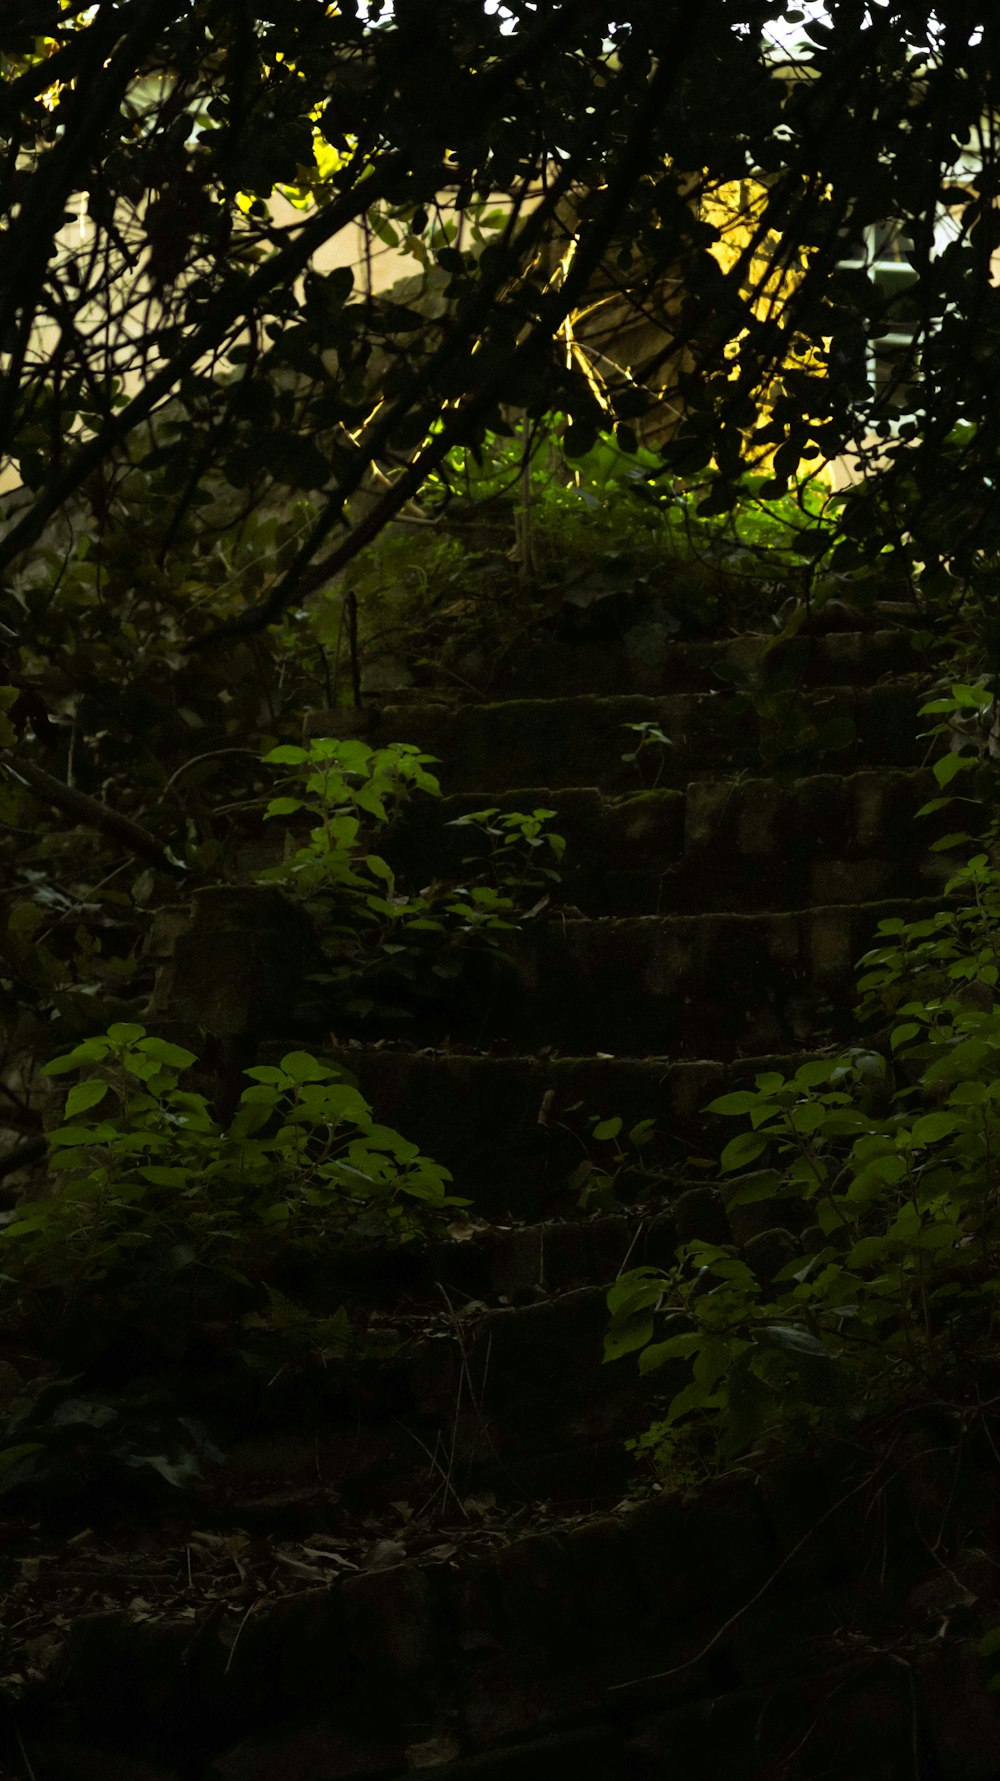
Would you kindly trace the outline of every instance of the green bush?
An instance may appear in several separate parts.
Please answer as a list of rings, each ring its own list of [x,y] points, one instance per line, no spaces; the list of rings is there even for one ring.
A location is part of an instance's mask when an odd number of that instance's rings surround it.
[[[306,747],[283,745],[263,756],[265,764],[289,769],[289,794],[270,799],[264,817],[290,820],[283,860],[257,874],[306,899],[314,913],[327,964],[313,978],[331,999],[331,1019],[407,1018],[457,977],[471,951],[503,959],[502,936],[518,927],[523,904],[557,883],[566,840],[546,825],[557,814],[552,810],[500,813],[495,807],[469,813],[448,825],[470,829],[482,845],[461,863],[474,869],[460,884],[440,878],[420,892],[403,889],[387,861],[372,848],[413,790],[440,797],[438,780],[426,770],[434,758],[400,742],[375,750],[358,740],[316,739]],[[296,831],[303,816],[315,822],[303,840]]]
[[[355,1341],[348,1308],[331,1302],[318,1311],[299,1306],[290,1288],[343,1248],[378,1240],[401,1245],[443,1228],[469,1203],[449,1192],[450,1175],[397,1132],[379,1123],[347,1073],[302,1051],[245,1072],[251,1080],[227,1129],[214,1120],[204,1096],[181,1084],[196,1056],[130,1023],[118,1023],[46,1065],[45,1074],[79,1076],[65,1097],[64,1122],[49,1133],[51,1185],[0,1230],[0,1272],[5,1290],[0,1324],[7,1339],[34,1356],[38,1378],[12,1414],[0,1462],[0,1484],[10,1489],[64,1465],[67,1430],[106,1431],[102,1438],[132,1451],[123,1433],[140,1402],[148,1428],[183,1425],[184,1404],[164,1405],[150,1423],[149,1402],[162,1369],[221,1356],[245,1372],[269,1375],[287,1365],[344,1359]],[[124,1373],[124,1395],[108,1395],[101,1383]],[[158,1450],[168,1471],[177,1460]]]
[[[743,1248],[694,1241],[681,1246],[672,1269],[639,1268],[623,1274],[610,1291],[606,1360],[636,1352],[644,1375],[671,1365],[678,1381],[664,1413],[633,1445],[665,1480],[690,1482],[823,1431],[849,1432],[888,1407],[950,1393],[956,1402],[974,1399],[977,1366],[997,1351],[1000,1268],[1000,1006],[996,998],[1000,945],[999,824],[980,837],[986,846],[957,869],[945,888],[946,905],[925,919],[883,921],[876,945],[861,958],[858,1015],[882,1025],[876,1037],[835,1057],[806,1062],[789,1077],[775,1070],[709,1104],[708,1112],[748,1123],[721,1151],[718,1182],[729,1212],[756,1206],[760,1235]],[[950,752],[934,768],[940,785],[949,785],[968,757]],[[952,699],[934,702],[939,716],[968,708],[967,688],[954,688]],[[970,838],[960,830],[938,845],[960,845]]]

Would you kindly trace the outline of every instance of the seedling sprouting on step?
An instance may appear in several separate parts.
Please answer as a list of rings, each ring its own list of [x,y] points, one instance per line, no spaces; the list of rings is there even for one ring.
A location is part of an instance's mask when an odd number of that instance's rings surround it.
[[[625,729],[636,733],[638,740],[634,750],[621,754],[622,763],[635,765],[641,780],[645,785],[647,765],[655,761],[655,769],[651,790],[659,785],[665,765],[667,751],[674,747],[672,740],[654,720],[623,724]]]
[[[559,868],[565,851],[565,837],[543,826],[557,814],[553,809],[538,808],[531,812],[501,812],[499,807],[491,807],[454,818],[447,826],[475,828],[487,843],[488,851],[485,861],[481,852],[463,858],[463,865],[485,866],[490,872],[497,887],[510,892],[527,889],[544,889],[547,884],[559,882],[561,875]]]

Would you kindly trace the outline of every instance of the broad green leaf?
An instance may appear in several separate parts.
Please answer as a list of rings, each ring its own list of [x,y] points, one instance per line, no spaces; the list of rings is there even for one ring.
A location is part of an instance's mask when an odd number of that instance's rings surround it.
[[[974,1079],[969,1081],[958,1083],[949,1095],[949,1104],[956,1106],[981,1106],[985,1100],[997,1098],[995,1091],[999,1085],[987,1084]]]
[[[656,1124],[654,1119],[648,1118],[638,1122],[629,1130],[628,1135],[629,1140],[636,1148],[640,1148],[656,1135]]]
[[[80,1044],[67,1054],[63,1054],[43,1066],[40,1073],[50,1076],[71,1073],[86,1065],[102,1061],[111,1049],[109,1042],[104,1039],[91,1039]]]
[[[763,1170],[753,1174],[734,1184],[731,1190],[726,1190],[726,1208],[753,1204],[763,1200],[774,1198],[781,1188],[781,1177],[777,1170]]]
[[[906,1043],[911,1039],[919,1035],[921,1028],[916,1022],[905,1022],[894,1028],[890,1036],[890,1045],[893,1050]]]
[[[755,1085],[760,1094],[771,1096],[784,1086],[786,1080],[781,1074],[774,1072],[763,1072],[755,1076]]]
[[[604,1339],[604,1361],[612,1361],[643,1347],[650,1341],[654,1330],[654,1319],[651,1312],[639,1313],[606,1332]]]
[[[763,1334],[777,1346],[796,1352],[829,1359],[833,1358],[828,1347],[819,1339],[810,1333],[795,1326],[785,1325],[766,1325]]]
[[[96,1105],[105,1098],[109,1091],[109,1084],[98,1080],[87,1080],[73,1086],[68,1092],[65,1105],[65,1118],[70,1119]]]
[[[797,1086],[807,1089],[821,1085],[829,1081],[831,1066],[829,1062],[817,1060],[802,1065],[795,1073],[794,1081]]]
[[[907,1175],[907,1166],[904,1157],[895,1155],[880,1157],[866,1164],[856,1175],[847,1189],[846,1198],[850,1201],[863,1201],[873,1197],[884,1187],[898,1185]]]
[[[705,1392],[710,1392],[728,1369],[736,1355],[747,1347],[746,1343],[734,1339],[705,1335],[694,1358],[692,1370],[694,1380]]]
[[[44,1451],[43,1443],[27,1442],[0,1450],[0,1475],[6,1473],[24,1459],[36,1453]]]
[[[907,1241],[913,1247],[923,1250],[952,1249],[961,1237],[961,1230],[953,1223],[944,1222],[929,1225],[922,1229],[908,1234]]]
[[[258,1214],[259,1221],[267,1226],[277,1225],[287,1223],[291,1217],[291,1209],[285,1201],[278,1201],[262,1209]]]
[[[961,707],[984,710],[993,703],[993,693],[987,686],[953,683],[950,688],[953,700]]]
[[[261,757],[264,763],[275,764],[301,765],[308,761],[309,757],[308,751],[300,746],[292,745],[280,745]]]
[[[608,1290],[606,1300],[609,1311],[615,1315],[629,1302],[630,1296],[640,1288],[651,1289],[650,1295],[644,1302],[648,1304],[656,1303],[667,1286],[667,1280],[661,1268],[646,1265],[625,1271]]]
[[[746,1167],[763,1153],[767,1146],[767,1138],[755,1133],[742,1133],[728,1143],[723,1150],[720,1160],[720,1167],[723,1172],[729,1172]]]
[[[181,1070],[188,1069],[197,1062],[196,1054],[182,1047],[154,1036],[142,1040],[139,1045],[139,1049],[158,1062],[170,1068]]]
[[[122,1023],[111,1024],[107,1030],[107,1035],[114,1045],[134,1045],[145,1036],[146,1031],[145,1027],[134,1023]]]
[[[93,1145],[118,1137],[117,1129],[109,1122],[100,1122],[93,1126],[66,1126],[58,1128],[48,1135],[49,1146],[71,1147]]]
[[[716,1098],[704,1108],[705,1112],[730,1116],[747,1114],[759,1108],[763,1095],[747,1090],[738,1090]]]
[[[883,1263],[892,1250],[892,1242],[886,1235],[863,1238],[856,1242],[846,1257],[848,1268],[864,1268],[877,1264]]]
[[[962,1128],[963,1122],[954,1115],[943,1111],[928,1113],[917,1119],[911,1129],[910,1136],[915,1146],[922,1147],[954,1133]]]
[[[821,1102],[807,1102],[790,1109],[789,1118],[794,1131],[803,1136],[813,1133],[826,1125],[829,1116],[827,1108]]]
[[[314,1083],[327,1080],[335,1076],[336,1072],[328,1065],[324,1065],[309,1053],[301,1051],[287,1053],[281,1060],[281,1068],[294,1083]]]
[[[304,807],[301,800],[293,797],[285,796],[271,800],[266,807],[264,814],[265,818],[295,814]]]
[[[665,1419],[669,1424],[694,1411],[705,1411],[722,1408],[726,1402],[728,1393],[707,1393],[704,1387],[694,1381],[675,1395],[670,1404]]]
[[[31,1234],[44,1229],[53,1223],[53,1213],[51,1207],[46,1205],[18,1217],[8,1225],[0,1229],[0,1246],[10,1240]]]
[[[617,1137],[623,1127],[623,1120],[616,1116],[601,1121],[593,1127],[592,1134],[593,1138],[600,1142],[611,1140]]]
[[[724,1254],[707,1264],[708,1270],[718,1278],[731,1281],[750,1292],[757,1293],[758,1283],[751,1269],[740,1258]]]
[[[993,1059],[994,1049],[986,1039],[971,1038],[959,1042],[928,1067],[922,1080],[927,1084],[942,1082],[956,1082],[977,1072],[986,1059]]]
[[[974,766],[975,762],[973,756],[950,753],[941,758],[933,764],[933,772],[938,783],[942,788],[949,784],[959,773]]]
[[[14,905],[8,919],[8,932],[22,938],[26,938],[36,931],[47,919],[46,912],[40,904],[25,901]]]
[[[930,851],[935,852],[947,851],[967,842],[972,838],[966,831],[958,831],[949,833],[935,840],[930,846]]]
[[[640,1355],[638,1363],[640,1374],[647,1374],[660,1368],[670,1360],[687,1358],[698,1350],[703,1340],[701,1332],[691,1332],[648,1345]]]

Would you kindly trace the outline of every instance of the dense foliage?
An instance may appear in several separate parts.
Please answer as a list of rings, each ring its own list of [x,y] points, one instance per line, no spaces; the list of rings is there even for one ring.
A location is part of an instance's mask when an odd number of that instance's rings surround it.
[[[994,1363],[1000,1278],[1000,1201],[997,1166],[1000,1095],[1000,941],[1000,828],[994,815],[997,771],[981,728],[953,729],[971,711],[995,710],[990,689],[957,683],[923,709],[956,747],[938,758],[933,771],[942,787],[961,781],[976,847],[945,886],[944,907],[917,919],[885,918],[858,967],[859,1043],[842,1053],[808,1060],[788,1075],[774,1069],[710,1103],[705,1111],[749,1123],[721,1149],[719,1186],[734,1229],[747,1231],[742,1244],[685,1243],[669,1271],[646,1266],[623,1273],[610,1292],[606,1360],[637,1352],[643,1374],[668,1369],[675,1385],[662,1414],[633,1445],[672,1486],[757,1460],[770,1448],[808,1442],[816,1430],[855,1440],[900,1405],[947,1403],[968,1427],[985,1424],[990,1408],[985,1382]],[[958,829],[935,844],[939,849],[965,847],[973,838]],[[930,800],[921,815],[950,803],[954,794]]]
[[[200,885],[270,876],[336,908],[327,983],[349,1012],[434,989],[473,940],[499,941],[520,892],[542,893],[561,851],[549,812],[478,813],[490,860],[457,887],[398,886],[372,844],[383,791],[406,778],[344,727],[300,748],[304,710],[363,705],[366,667],[389,638],[397,660],[445,660],[441,628],[480,630],[484,601],[514,632],[549,608],[567,555],[587,557],[578,605],[671,570],[676,627],[700,630],[765,617],[790,582],[805,600],[870,594],[868,570],[893,562],[916,610],[976,598],[981,643],[1000,647],[990,608],[996,570],[994,365],[1000,310],[994,106],[999,24],[969,0],[954,0],[940,20],[916,0],[831,0],[819,21],[770,0],[636,0],[623,19],[601,0],[512,0],[490,11],[478,0],[276,0],[256,13],[230,0],[39,0],[0,17],[0,371],[0,820],[4,827],[0,938],[4,1168],[39,1159],[52,1114],[38,1060],[106,1032],[131,1056],[153,969],[143,950],[151,915]],[[904,247],[905,287],[881,287],[855,249],[892,222]],[[136,1156],[132,1126],[113,1129],[85,1192],[117,1207],[123,1155]],[[816,471],[845,454],[869,473],[856,495],[833,503]],[[664,737],[645,730],[633,739],[638,778],[655,783]],[[289,827],[286,853],[249,865],[267,814]],[[880,340],[899,333],[891,378],[869,375]],[[142,1235],[136,1195],[128,1219],[101,1242]],[[218,1120],[206,1140],[222,1158],[230,1139]]]

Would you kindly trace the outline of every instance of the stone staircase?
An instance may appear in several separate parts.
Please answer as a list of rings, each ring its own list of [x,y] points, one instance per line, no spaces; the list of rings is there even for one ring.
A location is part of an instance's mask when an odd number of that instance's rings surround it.
[[[724,1135],[705,1102],[763,1068],[851,1038],[854,966],[879,920],[939,895],[946,871],[913,813],[930,795],[917,716],[922,667],[905,626],[795,639],[769,652],[760,638],[684,646],[647,625],[538,646],[510,664],[498,698],[460,704],[430,695],[382,705],[370,738],[415,742],[441,758],[442,804],[414,806],[391,839],[393,862],[416,884],[447,874],[468,850],[468,833],[446,825],[474,808],[554,809],[568,842],[562,913],[527,922],[490,994],[459,990],[441,1009],[424,1047],[350,1044],[337,1051],[380,1117],[448,1166],[472,1205],[472,1235],[412,1250],[333,1256],[291,1284],[304,1304],[333,1310],[346,1293],[395,1350],[324,1381],[277,1380],[254,1408],[222,1362],[198,1383],[195,1410],[226,1431],[225,1480],[164,1543],[187,1547],[189,1578],[144,1619],[121,1608],[74,1621],[55,1677],[28,1699],[18,1736],[36,1781],[119,1776],[144,1781],[348,1781],[436,1766],[456,1781],[654,1781],[817,1781],[853,1770],[864,1781],[918,1775],[961,1781],[1000,1773],[1000,1706],[983,1691],[970,1630],[997,1594],[991,1552],[1000,1551],[988,1454],[973,1454],[961,1502],[950,1493],[949,1455],[931,1411],[901,1428],[890,1464],[858,1449],[724,1481],[698,1494],[623,1502],[636,1471],[625,1445],[677,1386],[666,1372],[642,1383],[632,1361],[601,1365],[606,1289],[624,1266],[664,1262],[691,1236],[735,1244],[758,1264],[794,1241],[761,1206],[728,1215],[710,1168]],[[158,1007],[178,1017],[207,997],[223,1043],[268,1059],[301,1038],[291,1012],[205,982],[213,958],[265,979],[276,932],[246,902],[205,898]],[[655,1147],[619,1181],[626,1204],[585,1211],[593,1117],[656,1120]],[[805,777],[767,772],[761,754],[780,759],[781,706],[795,686],[800,723],[843,741]],[[645,749],[655,764],[623,762],[638,724],[655,724],[670,743]],[[226,1552],[244,1575],[238,1601],[218,1579]],[[329,735],[339,721],[316,713],[310,732]],[[955,1616],[965,1642],[934,1637]]]

